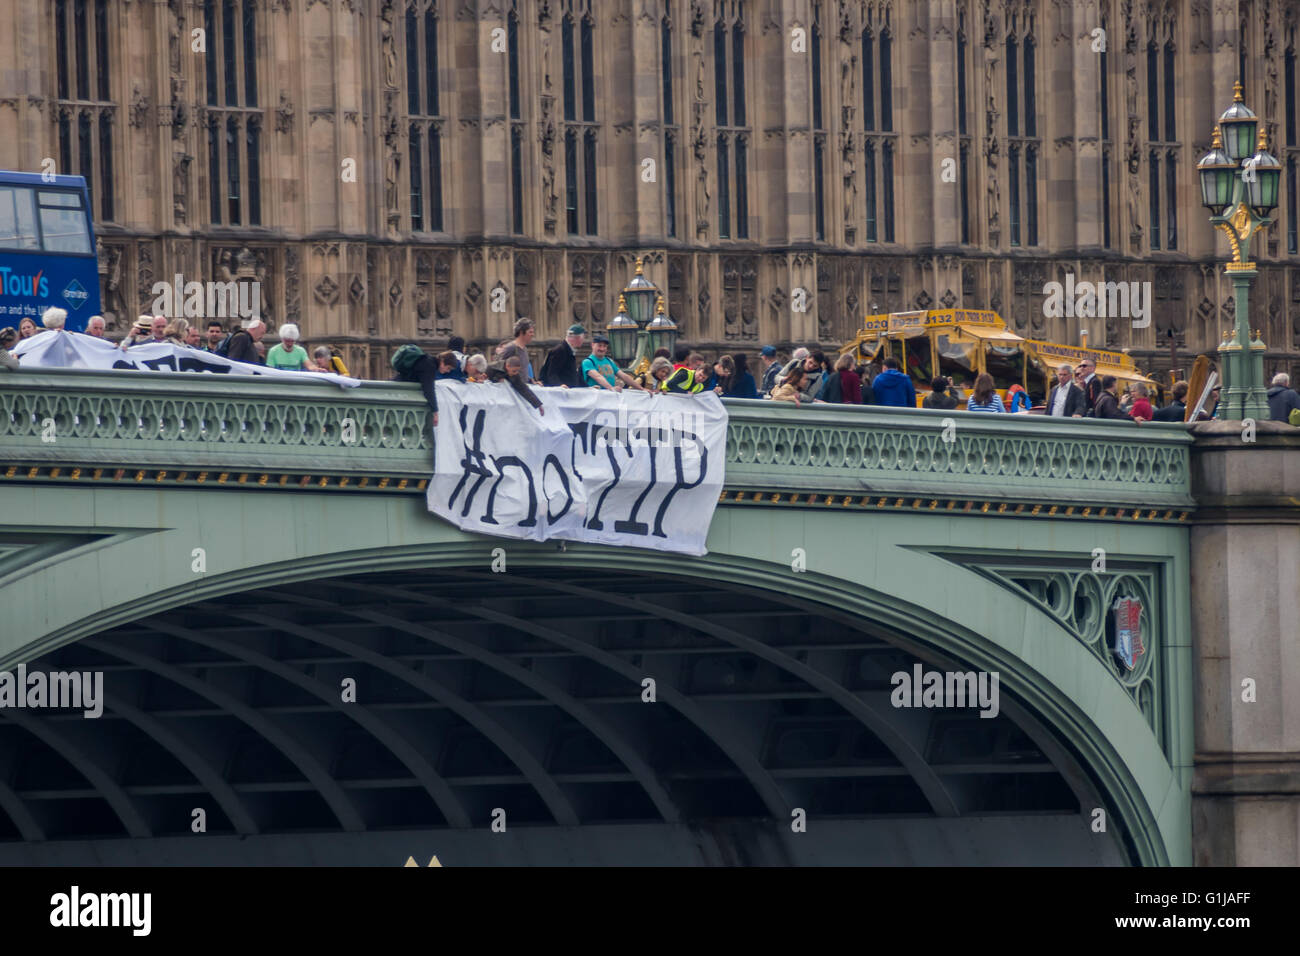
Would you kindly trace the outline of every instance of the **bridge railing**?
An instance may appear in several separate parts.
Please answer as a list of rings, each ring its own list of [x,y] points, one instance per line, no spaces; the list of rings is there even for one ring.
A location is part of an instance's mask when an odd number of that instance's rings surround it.
[[[433,467],[426,404],[415,385],[369,382],[347,389],[311,378],[290,382],[180,373],[107,372],[49,369],[0,374],[0,480],[246,483],[403,491],[421,487]],[[887,408],[730,401],[726,488],[732,493],[774,494],[788,502],[835,496],[926,496],[933,500],[970,499],[1177,508],[1190,508],[1189,438],[1182,426]]]

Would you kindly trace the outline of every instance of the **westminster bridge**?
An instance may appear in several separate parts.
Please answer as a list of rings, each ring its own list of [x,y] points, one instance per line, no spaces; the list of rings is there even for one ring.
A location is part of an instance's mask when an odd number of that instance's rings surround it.
[[[1245,441],[1237,425],[1174,426],[730,401],[725,485],[700,558],[628,548],[527,543],[465,534],[427,512],[424,489],[432,467],[426,408],[415,386],[245,380],[186,374],[26,370],[0,376],[0,669],[103,673],[102,717],[66,710],[0,708],[0,863],[278,864],[521,863],[1029,864],[1168,865],[1300,862],[1297,587],[1300,576],[1300,477],[1295,430],[1264,423]],[[997,673],[997,708],[893,706],[893,675],[919,671]],[[1129,598],[1141,646],[1131,668],[1116,655],[1116,603]]]

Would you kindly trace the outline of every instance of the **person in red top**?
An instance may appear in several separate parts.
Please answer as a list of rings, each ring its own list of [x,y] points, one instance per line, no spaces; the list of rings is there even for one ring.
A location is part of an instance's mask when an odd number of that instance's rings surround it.
[[[1151,421],[1154,413],[1149,400],[1149,394],[1147,386],[1141,383],[1134,383],[1131,387],[1134,397],[1132,405],[1129,411],[1129,417],[1138,422]]]

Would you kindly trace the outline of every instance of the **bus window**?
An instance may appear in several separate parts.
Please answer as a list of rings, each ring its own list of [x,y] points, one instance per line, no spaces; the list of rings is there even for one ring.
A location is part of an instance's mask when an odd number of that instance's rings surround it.
[[[986,343],[986,371],[993,377],[996,387],[1000,390],[1008,388],[1013,384],[1023,384],[1025,359],[1024,354],[1018,344],[1008,346]]]
[[[46,251],[82,254],[90,254],[91,250],[85,212],[81,208],[80,197],[73,193],[56,192],[41,190],[39,194],[40,222],[44,241],[43,246]]]
[[[955,340],[946,335],[940,334],[936,338],[937,349],[939,356],[939,374],[951,379],[954,385],[960,388],[969,389],[973,388],[976,373],[975,368],[976,362],[975,343]]]
[[[35,215],[32,189],[10,186],[0,186],[0,248],[6,249],[35,250],[39,248],[35,224]]]
[[[904,339],[902,343],[905,366],[905,370],[915,382],[927,384],[933,379],[932,359],[929,336],[922,334]]]

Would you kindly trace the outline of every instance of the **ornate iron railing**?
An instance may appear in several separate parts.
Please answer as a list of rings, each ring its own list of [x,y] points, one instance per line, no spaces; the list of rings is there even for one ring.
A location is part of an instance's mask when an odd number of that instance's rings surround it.
[[[302,383],[179,373],[96,372],[54,369],[0,374],[0,478],[69,479],[70,469],[137,470],[142,474],[212,471],[301,476],[370,476],[417,481],[428,477],[432,464],[426,407],[416,385],[368,382],[350,390],[304,376]],[[1102,505],[1173,509],[1193,507],[1188,476],[1190,439],[1182,427],[872,407],[794,406],[780,402],[730,401],[726,488],[735,497],[799,504],[845,498],[867,505],[877,496],[923,496],[923,506],[955,500],[1039,502],[1045,506]]]

